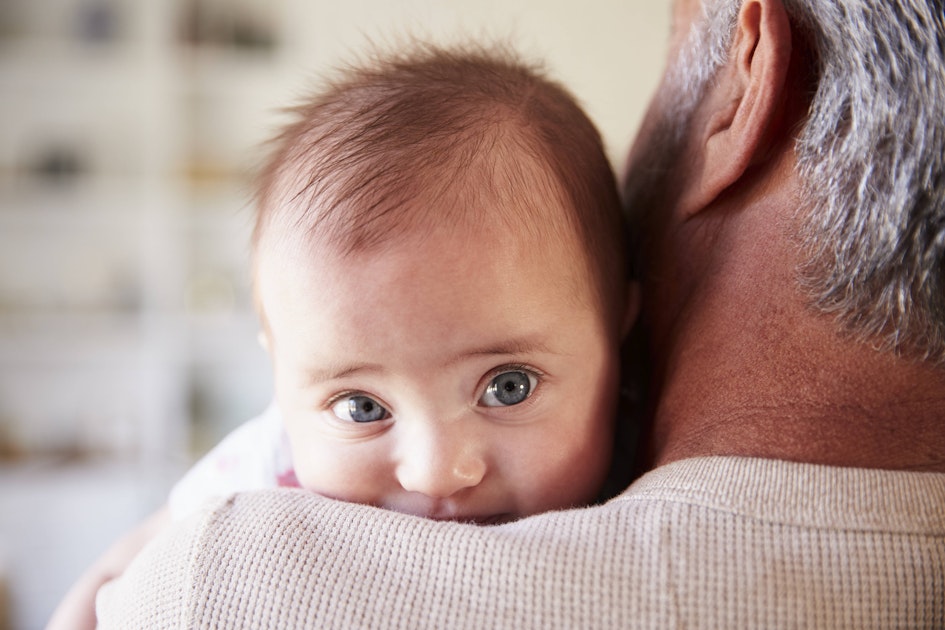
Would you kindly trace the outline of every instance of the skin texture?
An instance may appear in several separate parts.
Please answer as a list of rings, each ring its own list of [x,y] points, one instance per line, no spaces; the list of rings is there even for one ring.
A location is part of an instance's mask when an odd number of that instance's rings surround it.
[[[795,170],[793,131],[805,117],[805,59],[792,42],[792,31],[783,8],[778,1],[752,0],[742,5],[730,56],[691,114],[683,143],[666,143],[666,105],[679,97],[673,84],[665,81],[656,95],[628,161],[626,188],[637,192],[628,199],[647,233],[644,315],[649,333],[653,373],[651,397],[652,419],[645,445],[645,468],[699,455],[747,455],[842,466],[914,470],[945,471],[945,374],[934,366],[902,359],[845,336],[833,318],[812,308],[798,287],[797,270],[802,261],[795,239],[802,200]],[[691,1],[677,6],[675,43],[677,47],[696,12]],[[657,176],[642,167],[649,164],[667,165]]]
[[[495,523],[543,511],[586,504],[596,497],[608,468],[612,447],[620,339],[594,297],[583,265],[574,265],[577,241],[546,238],[504,223],[483,222],[462,226],[436,226],[376,250],[344,255],[317,246],[318,253],[264,246],[258,262],[258,290],[267,323],[265,337],[274,368],[276,399],[285,419],[297,475],[301,486],[326,496],[437,519]],[[518,404],[502,405],[486,390],[502,373],[517,375],[530,392]],[[378,421],[352,422],[348,400],[369,398]]]

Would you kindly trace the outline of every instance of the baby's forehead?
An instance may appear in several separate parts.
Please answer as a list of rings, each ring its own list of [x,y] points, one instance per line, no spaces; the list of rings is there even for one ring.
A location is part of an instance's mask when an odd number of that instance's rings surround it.
[[[318,195],[307,195],[296,190],[298,179],[286,177],[283,183],[285,190],[274,196],[280,201],[269,213],[262,233],[277,233],[279,240],[299,240],[315,250],[327,249],[358,254],[393,245],[405,240],[422,240],[432,233],[468,233],[483,241],[508,244],[526,240],[543,247],[547,239],[558,241],[578,238],[581,223],[573,204],[551,167],[540,158],[517,146],[499,148],[493,145],[492,150],[465,160],[416,167],[390,182],[363,172],[345,178],[334,191],[319,190]],[[496,226],[494,231],[479,229]]]
[[[503,223],[460,226],[439,224],[426,230],[403,231],[400,236],[353,251],[333,243],[300,239],[297,234],[265,242],[257,254],[256,295],[264,321],[274,314],[292,312],[314,300],[324,312],[347,308],[353,302],[370,311],[395,315],[405,308],[429,307],[431,313],[410,322],[421,323],[436,313],[450,313],[460,304],[480,304],[478,312],[497,321],[509,315],[508,304],[519,303],[534,325],[542,325],[550,314],[533,305],[546,302],[552,294],[555,301],[591,307],[578,310],[590,318],[599,316],[586,265],[581,263],[579,245],[548,231]],[[498,312],[488,310],[499,296],[504,296]],[[349,323],[358,330],[357,315]]]
[[[476,248],[486,253],[519,252],[524,260],[526,254],[533,254],[529,260],[553,253],[574,257],[583,256],[584,248],[576,227],[567,220],[566,213],[553,198],[509,199],[504,203],[479,195],[471,195],[461,201],[457,199],[432,201],[421,198],[411,203],[413,208],[384,214],[385,221],[355,228],[343,222],[316,230],[301,229],[294,223],[271,224],[256,246],[256,259],[274,257],[299,261],[331,261],[349,265],[398,252],[419,257],[433,244],[452,243],[459,245],[475,242]]]

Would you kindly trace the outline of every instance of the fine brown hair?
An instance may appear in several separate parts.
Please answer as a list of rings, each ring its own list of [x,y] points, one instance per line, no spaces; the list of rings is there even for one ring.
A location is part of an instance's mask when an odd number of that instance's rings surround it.
[[[253,248],[258,252],[262,239],[277,226],[279,234],[329,244],[351,255],[378,246],[418,226],[495,218],[469,217],[490,205],[474,202],[478,199],[512,194],[523,215],[512,220],[538,230],[568,230],[577,234],[603,307],[619,309],[627,276],[625,229],[615,179],[596,128],[567,89],[546,77],[539,67],[522,62],[504,46],[443,48],[418,43],[396,54],[376,54],[360,65],[349,67],[338,78],[291,111],[295,119],[278,134],[258,180]],[[535,200],[537,187],[549,188],[568,210],[568,216],[556,217]],[[429,203],[448,198],[451,203]]]

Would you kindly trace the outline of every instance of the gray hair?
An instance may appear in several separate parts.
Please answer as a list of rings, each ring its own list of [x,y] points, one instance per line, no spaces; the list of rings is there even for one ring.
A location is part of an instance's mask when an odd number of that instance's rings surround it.
[[[799,270],[800,283],[816,308],[836,316],[847,331],[879,348],[941,365],[945,364],[945,101],[945,9],[941,0],[783,0],[795,31],[809,47],[819,76],[808,119],[796,139],[797,169],[806,198],[799,236],[807,259]],[[704,0],[703,18],[696,23],[675,72],[685,75],[693,102],[678,105],[681,112],[690,111],[726,58],[741,0]]]

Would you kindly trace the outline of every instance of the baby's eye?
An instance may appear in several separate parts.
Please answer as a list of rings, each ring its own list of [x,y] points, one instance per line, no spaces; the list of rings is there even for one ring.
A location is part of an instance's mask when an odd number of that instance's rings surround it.
[[[492,379],[479,400],[479,404],[488,407],[510,406],[519,404],[529,397],[536,386],[538,381],[535,375],[522,370],[511,370],[497,375]]]
[[[388,410],[369,396],[361,395],[352,395],[339,399],[330,407],[335,416],[342,420],[360,423],[369,423],[386,419],[389,415]]]

